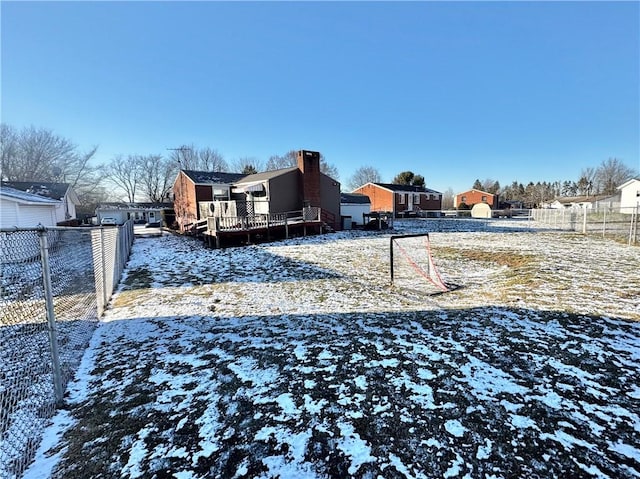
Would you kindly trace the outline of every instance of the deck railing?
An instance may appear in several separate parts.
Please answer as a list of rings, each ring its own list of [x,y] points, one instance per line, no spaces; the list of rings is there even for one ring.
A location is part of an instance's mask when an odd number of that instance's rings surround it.
[[[317,207],[307,207],[301,210],[287,212],[268,214],[258,214],[250,216],[233,216],[207,217],[207,230],[211,232],[224,231],[245,231],[268,228],[278,226],[285,226],[298,223],[321,221],[321,209]]]

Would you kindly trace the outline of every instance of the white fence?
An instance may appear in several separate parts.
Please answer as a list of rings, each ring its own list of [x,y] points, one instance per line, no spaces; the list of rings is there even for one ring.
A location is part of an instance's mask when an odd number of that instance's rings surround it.
[[[103,311],[115,288],[128,257],[133,240],[133,221],[121,227],[105,228],[53,228],[0,230],[0,352],[0,478],[19,478],[33,458],[48,419],[55,413],[56,407],[61,402],[66,385],[75,372]]]
[[[640,207],[622,208],[606,208],[579,208],[557,209],[537,209],[531,210],[531,219],[537,223],[550,226],[555,228],[579,232],[586,234],[599,235],[625,241],[630,245],[638,244],[640,231],[638,224]]]

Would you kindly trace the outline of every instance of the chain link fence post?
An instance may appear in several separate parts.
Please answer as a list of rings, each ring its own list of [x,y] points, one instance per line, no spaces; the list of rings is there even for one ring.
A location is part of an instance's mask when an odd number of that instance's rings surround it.
[[[43,228],[37,231],[39,236],[43,279],[47,325],[53,373],[53,378],[55,397],[58,404],[62,402],[63,395],[62,374],[58,345],[57,328],[54,307],[49,258],[47,231]]]

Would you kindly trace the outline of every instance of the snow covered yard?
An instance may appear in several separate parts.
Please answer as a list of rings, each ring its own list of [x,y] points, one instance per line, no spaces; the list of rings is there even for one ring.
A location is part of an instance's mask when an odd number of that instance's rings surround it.
[[[442,231],[457,222],[408,221],[397,223],[395,233],[430,230],[433,253],[444,279],[463,288],[440,296],[425,296],[388,287],[388,233],[345,232],[229,250],[205,250],[193,240],[170,236],[137,240],[119,289],[84,358],[76,380],[70,384],[64,409],[55,417],[28,478],[146,477],[189,479],[210,477],[295,478],[351,477],[374,478],[640,477],[640,250],[607,240],[513,227],[514,222],[491,222],[494,227],[472,232]]]

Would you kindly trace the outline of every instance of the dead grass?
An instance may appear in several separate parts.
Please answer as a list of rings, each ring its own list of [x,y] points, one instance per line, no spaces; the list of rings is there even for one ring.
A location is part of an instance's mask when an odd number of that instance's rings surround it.
[[[450,259],[461,259],[473,261],[493,263],[511,268],[521,268],[529,266],[535,263],[535,256],[513,252],[497,251],[488,251],[485,249],[465,249],[447,246],[433,247],[434,253],[438,256]]]

